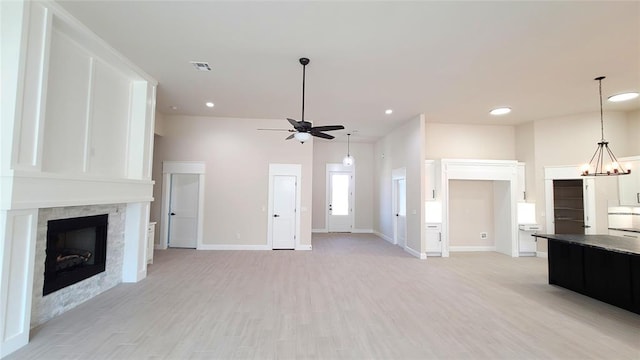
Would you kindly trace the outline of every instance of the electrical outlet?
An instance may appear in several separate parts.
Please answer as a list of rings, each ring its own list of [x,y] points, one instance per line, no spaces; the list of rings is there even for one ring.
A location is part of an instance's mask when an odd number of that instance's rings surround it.
[[[485,232],[481,232],[480,234],[480,238],[482,239],[486,239],[488,238],[488,234]]]

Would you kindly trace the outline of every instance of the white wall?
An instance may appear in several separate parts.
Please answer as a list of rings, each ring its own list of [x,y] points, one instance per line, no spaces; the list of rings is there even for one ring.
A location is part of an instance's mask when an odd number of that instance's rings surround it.
[[[521,162],[525,163],[526,202],[534,202],[536,198],[536,170],[534,122],[528,122],[515,127],[516,135],[516,159]]]
[[[368,143],[350,142],[350,153],[354,158],[355,181],[354,216],[353,232],[371,232],[373,228],[373,215],[374,211],[373,194],[374,165],[373,160],[373,152],[374,144]],[[340,141],[320,141],[314,141],[313,162],[313,211],[312,228],[316,230],[326,230],[326,163],[341,163],[347,151],[347,143]]]
[[[535,163],[536,210],[538,214],[537,221],[541,224],[545,223],[544,168],[546,166],[571,165],[580,165],[588,162],[596,149],[597,145],[601,138],[600,129],[600,113],[596,112],[549,119],[539,120],[534,123]],[[616,112],[604,113],[604,134],[612,149],[615,154],[626,153],[628,144],[627,127],[627,117],[625,113]],[[617,181],[616,177],[596,179],[596,215],[599,226],[598,231],[603,232],[606,228],[608,202],[617,200]]]
[[[449,245],[452,247],[480,247],[484,248],[495,247],[494,214],[494,181],[476,180],[449,180],[449,227],[450,231],[449,238]],[[481,239],[480,232],[486,232],[488,236],[486,239]]]
[[[503,160],[514,160],[516,155],[515,144],[515,127],[511,126],[489,125],[440,124],[436,123],[427,123],[425,137],[426,159],[440,159],[444,158],[455,159],[480,159]]]
[[[640,110],[635,111],[627,113],[627,129],[628,127],[627,136],[628,136],[627,140],[628,146],[627,151],[618,155],[616,152],[616,156],[624,157],[625,156],[633,156],[640,155]]]
[[[424,237],[424,187],[425,127],[424,114],[410,120],[377,142],[374,147],[375,179],[374,187],[375,191],[374,195],[376,214],[374,214],[374,230],[387,240],[393,239],[391,178],[393,169],[406,168],[407,218],[407,246],[414,251],[421,254],[425,252]]]
[[[311,211],[313,151],[314,141],[301,144],[294,140],[284,140],[288,133],[258,131],[257,128],[280,128],[286,123],[282,120],[199,117],[165,115],[165,136],[156,136],[154,164],[155,188],[162,188],[161,170],[163,161],[204,161],[206,166],[205,183],[203,245],[267,245],[268,172],[270,163],[302,164],[301,205],[301,244],[311,245]],[[163,222],[159,214],[162,201],[161,194],[157,195],[152,205],[152,221]]]

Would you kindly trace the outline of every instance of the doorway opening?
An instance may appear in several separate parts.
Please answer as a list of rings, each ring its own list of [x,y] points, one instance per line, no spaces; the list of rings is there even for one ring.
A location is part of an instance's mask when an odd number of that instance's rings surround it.
[[[406,207],[406,168],[400,168],[392,170],[392,203],[393,209],[392,213],[393,217],[392,221],[393,223],[393,240],[395,244],[403,248],[407,248],[407,229],[406,224],[407,220]]]
[[[326,205],[327,232],[352,232],[353,228],[354,210],[354,198],[355,186],[353,166],[348,167],[341,164],[327,164],[326,171]]]
[[[583,185],[582,179],[568,179],[564,180],[553,180],[553,199],[555,234],[585,234],[585,229],[589,226],[585,224]]]
[[[300,230],[301,188],[301,180],[302,168],[300,164],[269,164],[269,202],[267,239],[269,247],[274,250],[278,249],[289,249],[294,250],[300,248]]]
[[[205,165],[201,162],[189,162],[167,161],[163,163],[163,180],[162,215],[160,219],[161,232],[160,239],[160,248],[165,250],[169,247],[176,248],[188,248],[197,249],[202,247],[203,212],[204,208],[204,185]]]

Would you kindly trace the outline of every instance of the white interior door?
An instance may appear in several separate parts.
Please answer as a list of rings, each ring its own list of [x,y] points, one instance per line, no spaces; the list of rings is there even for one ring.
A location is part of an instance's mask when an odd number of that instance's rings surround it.
[[[394,218],[394,242],[398,245],[404,247],[406,246],[406,178],[398,178],[393,180],[393,198],[394,210],[393,214]]]
[[[169,233],[168,246],[182,248],[196,248],[197,244],[198,212],[199,188],[199,174],[171,174],[169,217]]]
[[[296,176],[288,175],[274,175],[272,183],[273,187],[272,192],[273,196],[272,207],[272,245],[273,249],[295,249],[296,220],[297,186]]]
[[[328,231],[331,232],[352,232],[353,213],[352,200],[353,193],[352,178],[352,172],[329,171],[328,195]]]

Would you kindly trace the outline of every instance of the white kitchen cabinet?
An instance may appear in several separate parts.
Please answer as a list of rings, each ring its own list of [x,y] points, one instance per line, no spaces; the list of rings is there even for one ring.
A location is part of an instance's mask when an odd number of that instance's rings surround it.
[[[435,160],[425,160],[425,200],[435,200],[439,196],[438,191],[438,180],[437,176],[439,173],[436,168],[438,164]]]
[[[426,223],[426,252],[427,256],[442,256],[442,242],[441,223]]]
[[[537,252],[537,245],[536,238],[532,236],[535,233],[540,231],[541,229],[540,225],[536,224],[520,224],[519,227],[519,257],[536,256]]]
[[[147,264],[151,264],[153,263],[153,259],[155,231],[155,227],[156,223],[154,222],[150,222],[148,226],[147,233]]]
[[[626,168],[631,168],[631,173],[627,175],[618,176],[619,202],[621,206],[640,206],[640,157],[632,157],[634,158],[620,159],[619,162]]]
[[[609,235],[625,237],[635,239],[640,239],[640,233],[628,231],[616,230],[609,229],[608,231]]]
[[[525,163],[519,162],[517,166],[517,172],[518,192],[518,196],[517,201],[522,202],[526,201],[526,188],[525,167]]]

